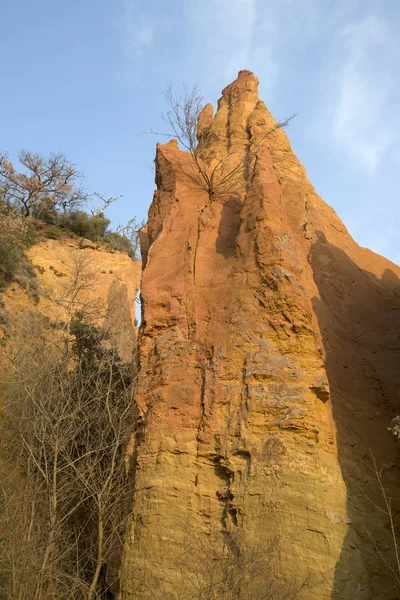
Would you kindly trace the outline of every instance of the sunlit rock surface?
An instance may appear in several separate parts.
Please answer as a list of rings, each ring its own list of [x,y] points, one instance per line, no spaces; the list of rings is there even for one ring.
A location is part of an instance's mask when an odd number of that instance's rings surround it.
[[[281,128],[268,135],[277,123],[257,96],[258,79],[246,70],[224,91],[214,118],[209,104],[199,119],[201,155],[208,170],[223,160],[226,173],[251,153],[231,188],[209,198],[190,154],[180,151],[175,141],[157,147],[156,190],[149,214],[142,283],[143,321],[140,335],[139,376],[135,399],[141,424],[132,451],[133,501],[121,575],[121,599],[161,597],[175,589],[184,600],[198,597],[188,592],[184,554],[200,544],[221,544],[230,552],[243,553],[248,548],[267,546],[271,539],[278,540],[279,550],[275,565],[277,575],[301,587],[297,598],[316,600],[332,598],[341,600],[399,598],[394,577],[382,559],[393,561],[393,547],[387,517],[373,505],[383,506],[374,472],[369,467],[372,453],[382,471],[395,512],[400,508],[398,446],[386,430],[399,407],[400,269],[389,261],[356,244],[334,211],[318,197]],[[200,579],[205,577],[200,559],[191,564]]]

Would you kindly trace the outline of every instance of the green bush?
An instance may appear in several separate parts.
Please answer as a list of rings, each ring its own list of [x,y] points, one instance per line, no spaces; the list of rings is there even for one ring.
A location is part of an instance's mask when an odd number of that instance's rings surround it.
[[[133,258],[134,253],[132,245],[130,241],[127,237],[120,234],[116,232],[107,232],[104,237],[104,241],[108,242],[113,249],[118,251],[125,252],[132,258]]]
[[[38,237],[38,233],[35,224],[32,220],[25,218],[25,225],[23,234],[21,238],[22,243],[25,248],[29,247],[36,243]]]
[[[113,249],[122,252],[126,252],[133,260],[134,254],[132,244],[129,238],[116,232],[106,231],[111,221],[102,213],[92,216],[81,210],[76,210],[60,216],[58,222],[59,226],[66,230],[70,236],[78,236],[86,238],[94,242],[99,241],[108,242]],[[47,237],[52,237],[56,235],[54,226],[47,228]],[[48,234],[50,230],[50,236]]]
[[[24,249],[34,243],[37,237],[37,233],[33,222],[29,219],[14,214],[4,207],[0,212],[0,288],[4,288],[9,283],[14,280],[24,261]],[[24,275],[29,275],[25,272]]]
[[[48,227],[47,227],[45,231],[45,234],[46,238],[51,239],[58,239],[62,236],[63,232],[62,231],[59,227],[52,225]]]
[[[63,215],[62,214],[59,220],[59,225],[77,235],[88,239],[92,241],[101,241],[106,233],[108,227],[111,221],[105,217],[103,213],[91,216],[85,212],[80,210],[76,210]]]
[[[0,289],[5,287],[13,278],[19,266],[23,256],[23,252],[22,247],[15,243],[12,239],[4,237],[0,235]]]

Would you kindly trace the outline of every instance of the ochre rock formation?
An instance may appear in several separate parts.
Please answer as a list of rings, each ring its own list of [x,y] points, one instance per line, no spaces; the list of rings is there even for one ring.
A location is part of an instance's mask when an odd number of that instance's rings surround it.
[[[2,299],[4,306],[5,322],[0,330],[0,336],[19,318],[32,312],[45,316],[55,325],[59,322],[66,321],[68,309],[77,310],[82,309],[93,319],[104,326],[116,343],[122,359],[129,361],[136,346],[135,305],[135,298],[140,285],[141,263],[132,261],[126,253],[114,251],[105,243],[96,244],[87,240],[76,240],[65,238],[57,240],[45,239],[26,250],[26,254],[33,267],[36,277],[24,286],[17,282],[12,282],[2,294]],[[29,290],[30,283],[34,285],[35,293]]]
[[[251,72],[241,70],[237,80],[225,89],[213,119],[208,105],[201,116],[198,162],[206,172],[221,170],[220,179],[240,164],[233,182],[210,197],[191,155],[179,150],[175,141],[157,147],[155,195],[149,213],[142,281],[142,322],[139,345],[139,373],[136,395],[139,426],[133,451],[133,503],[121,574],[121,599],[171,597],[185,600],[202,597],[184,581],[191,573],[194,582],[207,580],[206,566],[196,548],[221,544],[222,552],[243,556],[247,550],[267,548],[273,539],[279,547],[273,562],[274,574],[299,588],[297,598],[319,600],[331,598],[343,600],[400,598],[400,589],[384,560],[393,565],[393,548],[388,517],[377,508],[384,504],[370,459],[373,454],[396,512],[399,507],[398,447],[386,430],[399,404],[399,358],[400,268],[356,244],[334,211],[318,197],[281,128],[269,133],[277,124],[257,95],[258,80]]]

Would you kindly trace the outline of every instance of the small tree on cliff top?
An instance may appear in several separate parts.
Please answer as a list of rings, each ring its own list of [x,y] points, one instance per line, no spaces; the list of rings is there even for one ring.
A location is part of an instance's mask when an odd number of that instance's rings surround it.
[[[166,114],[162,114],[162,118],[168,125],[171,132],[163,133],[150,131],[150,133],[176,139],[184,149],[190,153],[194,161],[198,176],[195,182],[200,188],[206,191],[211,201],[216,198],[241,191],[243,187],[243,177],[256,153],[257,148],[272,134],[279,129],[285,128],[296,115],[294,114],[283,121],[277,123],[258,142],[250,143],[242,159],[235,159],[231,150],[226,153],[212,165],[208,165],[203,158],[203,143],[206,138],[206,134],[202,133],[198,136],[198,126],[199,116],[204,106],[204,99],[196,85],[190,89],[183,84],[183,94],[177,94],[171,84],[166,90],[164,95],[168,108]]]
[[[44,214],[53,211],[58,208],[65,210],[77,207],[88,199],[88,194],[82,189],[82,175],[63,153],[54,153],[47,159],[36,153],[31,153],[25,150],[21,150],[18,156],[20,164],[25,168],[25,172],[17,172],[14,166],[8,159],[6,154],[0,154],[0,184],[3,194],[2,200],[9,206],[15,207],[17,211],[27,216],[35,215],[39,218]]]

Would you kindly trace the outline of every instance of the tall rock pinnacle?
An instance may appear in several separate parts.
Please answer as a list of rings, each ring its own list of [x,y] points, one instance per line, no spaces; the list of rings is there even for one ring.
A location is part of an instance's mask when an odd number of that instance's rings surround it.
[[[378,554],[390,561],[393,548],[385,515],[373,506],[382,503],[375,475],[368,467],[370,452],[387,472],[385,483],[394,502],[400,498],[397,447],[386,430],[397,409],[399,389],[400,268],[355,243],[336,214],[317,196],[282,129],[272,131],[277,124],[258,96],[258,79],[248,71],[241,71],[236,81],[224,89],[215,114],[208,104],[199,117],[199,159],[209,174],[216,168],[231,185],[220,186],[211,197],[200,181],[194,157],[178,149],[176,141],[157,146],[155,195],[150,208],[142,284],[143,319],[139,347],[139,374],[135,400],[141,425],[132,451],[134,464],[133,505],[121,576],[121,599],[170,597],[182,599],[203,598],[190,585],[209,585],[211,556],[221,572],[230,555],[237,561],[254,551],[262,562],[270,552],[269,572],[293,591],[272,596],[243,595],[251,577],[244,577],[232,598],[295,598],[314,600],[333,598],[342,600],[396,598],[395,580]],[[215,592],[206,598],[223,598]],[[271,586],[267,577],[262,585]]]

